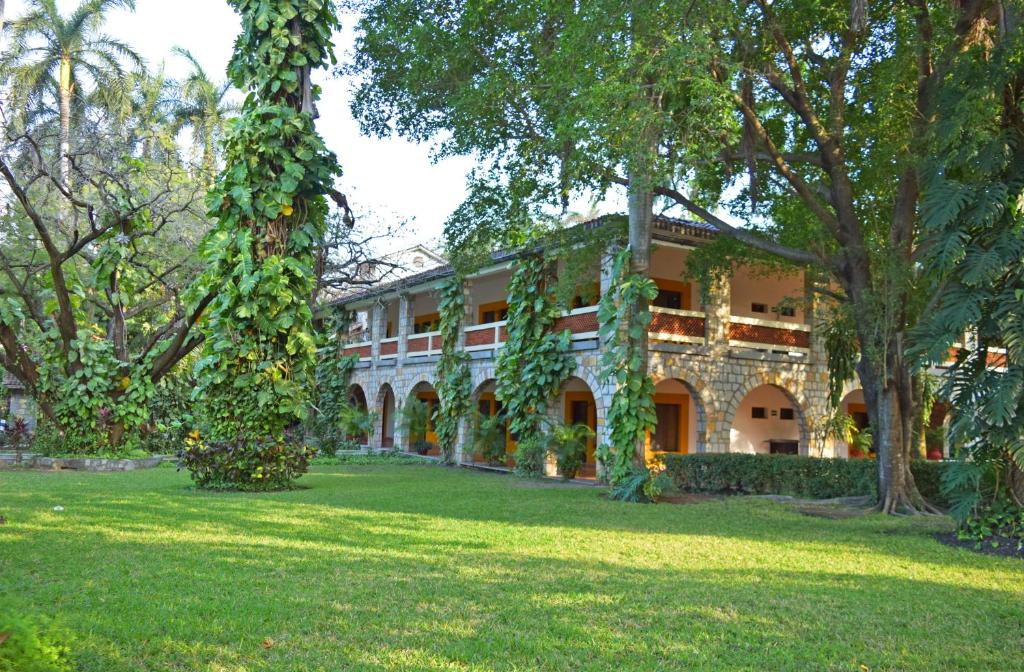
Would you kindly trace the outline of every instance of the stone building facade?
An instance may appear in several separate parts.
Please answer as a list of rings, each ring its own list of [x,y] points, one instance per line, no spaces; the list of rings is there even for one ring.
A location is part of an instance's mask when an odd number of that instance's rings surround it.
[[[816,309],[802,277],[759,275],[748,268],[704,291],[682,279],[687,254],[715,234],[702,224],[661,219],[657,222],[652,273],[661,290],[652,310],[649,370],[656,387],[660,429],[653,433],[649,448],[652,452],[794,452],[814,456],[845,456],[845,448],[825,439],[822,428],[830,412],[827,404],[828,368],[822,339],[816,324]],[[351,379],[355,398],[364,400],[377,419],[374,434],[366,438],[371,449],[409,448],[409,437],[402,436],[399,409],[408,401],[436,399],[436,367],[440,352],[440,335],[430,329],[437,302],[437,288],[452,272],[443,267],[347,298],[339,307],[367,314],[368,330],[345,350],[360,357]],[[501,311],[502,288],[507,285],[512,255],[496,255],[494,265],[465,280],[465,317],[459,347],[470,354],[474,409],[486,414],[493,403],[495,358],[506,336]],[[595,445],[607,441],[606,415],[614,393],[613,383],[599,379],[602,344],[597,331],[597,305],[585,305],[565,312],[555,328],[571,330],[577,371],[547,410],[553,418],[589,423],[596,431]],[[458,460],[474,461],[470,438],[474,419],[467,418],[460,433]],[[607,262],[593,272],[593,283],[608,291]]]

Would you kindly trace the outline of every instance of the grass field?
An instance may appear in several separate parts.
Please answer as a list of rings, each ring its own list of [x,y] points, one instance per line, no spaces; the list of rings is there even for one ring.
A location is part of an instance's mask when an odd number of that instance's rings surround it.
[[[202,493],[190,489],[188,477],[169,468],[125,474],[0,472],[0,592],[0,605],[55,617],[74,637],[79,666],[85,671],[200,670],[209,672],[272,670],[863,670],[1024,670],[1024,563],[943,547],[930,536],[949,522],[866,517],[838,521],[802,516],[778,504],[742,498],[689,505],[625,505],[602,500],[597,489],[539,485],[496,475],[426,466],[321,466],[300,481],[306,489],[270,495]]]

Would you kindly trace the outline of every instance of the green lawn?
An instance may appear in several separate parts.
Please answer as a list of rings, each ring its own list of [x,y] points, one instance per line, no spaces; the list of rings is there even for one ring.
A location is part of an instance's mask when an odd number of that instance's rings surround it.
[[[300,481],[307,489],[271,495],[202,493],[190,489],[187,476],[168,469],[122,474],[0,472],[0,513],[9,519],[0,529],[0,604],[56,617],[77,638],[78,663],[86,671],[199,670],[212,672],[270,670],[734,670],[989,670],[1024,669],[1024,563],[942,547],[929,536],[948,521],[865,518],[837,521],[801,516],[778,504],[741,498],[690,505],[626,505],[602,500],[597,489],[538,485],[502,476],[428,466],[320,466]]]

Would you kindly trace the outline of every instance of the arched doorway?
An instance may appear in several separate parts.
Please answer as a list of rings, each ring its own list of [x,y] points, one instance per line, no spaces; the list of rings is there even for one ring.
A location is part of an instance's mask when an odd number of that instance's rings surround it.
[[[348,390],[348,404],[357,409],[364,414],[369,413],[366,395],[362,387],[358,384],[351,384]],[[358,431],[351,427],[347,430],[347,439],[365,445],[369,443],[369,437],[366,428],[369,423],[368,419],[367,422],[350,423],[361,428]]]
[[[667,453],[685,454],[706,451],[706,416],[702,401],[694,388],[687,382],[677,379],[663,379],[656,384],[654,397],[657,419],[655,430],[648,435],[647,446],[647,458],[651,459],[660,454]]]
[[[730,452],[757,454],[807,454],[808,435],[802,409],[787,391],[774,385],[765,384],[753,388],[743,398],[733,415],[730,432]]]
[[[436,420],[439,408],[439,396],[431,383],[422,381],[414,386],[407,397],[401,420],[407,451],[427,455],[439,455],[440,451],[436,431]],[[419,404],[421,408],[414,410],[413,404]]]
[[[396,411],[395,406],[395,396],[392,388],[390,384],[384,383],[379,391],[377,407],[380,408],[381,426],[381,448],[390,449],[394,448],[395,444]]]
[[[867,457],[870,445],[867,441],[870,435],[868,416],[863,389],[855,389],[846,394],[840,402],[840,412],[848,418],[849,428],[849,437],[841,437],[836,441],[837,453],[840,457],[854,458]]]
[[[577,474],[577,478],[596,478],[596,461],[595,457],[597,424],[597,409],[593,392],[584,380],[576,377],[570,377],[563,386],[562,398],[563,414],[562,420],[568,425],[583,424],[589,427],[595,435],[587,443],[585,463]]]
[[[496,381],[492,378],[481,383],[474,392],[472,397],[474,410],[470,423],[470,450],[466,451],[470,462],[491,466],[515,466],[514,454],[516,445],[505,418],[503,404],[496,397]]]

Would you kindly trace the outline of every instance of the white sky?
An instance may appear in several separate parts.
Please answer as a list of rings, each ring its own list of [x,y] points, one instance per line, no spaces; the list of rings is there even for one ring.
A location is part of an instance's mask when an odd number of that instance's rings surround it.
[[[320,71],[316,80],[323,88],[318,126],[329,147],[337,154],[345,172],[338,187],[346,194],[360,221],[374,229],[390,228],[405,223],[399,235],[378,242],[378,254],[419,243],[438,248],[445,219],[466,197],[466,175],[474,164],[470,157],[456,157],[433,163],[428,145],[418,145],[399,138],[379,139],[362,136],[348,106],[353,83]],[[106,32],[131,44],[154,70],[163,61],[169,77],[181,77],[189,70],[184,60],[171,54],[172,47],[180,46],[189,50],[211,75],[222,80],[240,24],[236,15],[224,0],[136,0],[136,11],[112,10],[106,25]],[[346,62],[353,47],[355,16],[342,16],[343,29],[336,39],[336,49],[340,62]],[[617,193],[598,206],[601,212],[625,212],[625,198]],[[6,19],[10,20],[25,12],[25,0],[7,0]],[[57,0],[62,12],[70,13],[81,0]],[[572,203],[573,211],[589,212],[589,202]],[[734,219],[719,211],[728,220]]]
[[[431,162],[429,146],[415,144],[396,138],[382,140],[362,136],[349,110],[351,83],[320,72],[316,80],[325,89],[319,105],[320,118],[318,126],[330,149],[336,152],[345,171],[339,185],[361,219],[391,225],[406,221],[406,228],[398,238],[388,242],[387,247],[399,248],[414,243],[435,244],[440,237],[445,219],[465,197],[465,177],[474,162],[468,158],[447,159],[438,163]],[[224,0],[136,0],[136,11],[132,13],[122,10],[112,11],[105,27],[106,32],[131,44],[143,57],[152,70],[165,60],[167,74],[172,77],[184,76],[189,67],[181,59],[170,54],[172,47],[179,46],[189,49],[206,70],[223,81],[239,24],[237,16]],[[354,16],[344,16],[344,29],[336,44],[339,61],[352,49]],[[25,0],[7,0],[6,20],[14,19],[25,11]],[[78,5],[79,0],[57,0],[62,12],[68,13]]]

